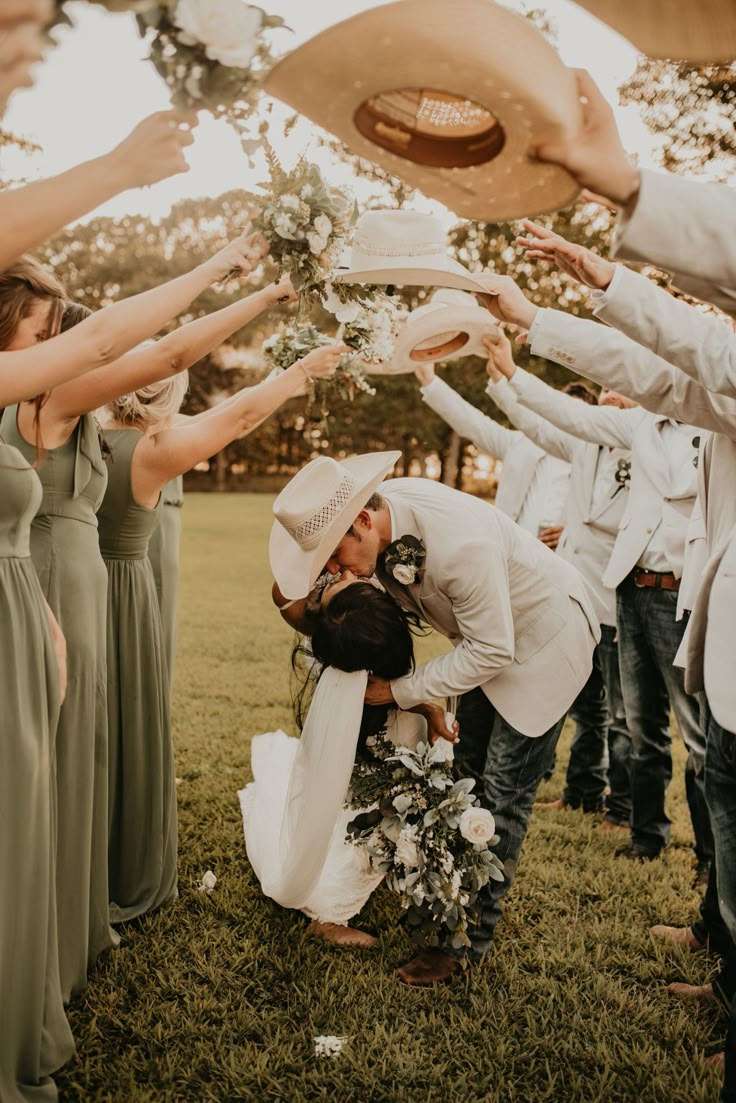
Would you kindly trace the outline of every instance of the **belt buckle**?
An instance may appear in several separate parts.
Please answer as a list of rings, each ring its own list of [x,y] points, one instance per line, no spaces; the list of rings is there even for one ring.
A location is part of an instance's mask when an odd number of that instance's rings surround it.
[[[634,572],[633,579],[634,585],[638,588],[646,588],[646,584],[640,580],[641,576],[650,572],[640,570]]]

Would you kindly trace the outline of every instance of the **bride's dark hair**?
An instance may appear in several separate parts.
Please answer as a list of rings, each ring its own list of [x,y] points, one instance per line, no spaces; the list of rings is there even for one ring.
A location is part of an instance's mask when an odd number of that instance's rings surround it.
[[[298,643],[292,655],[292,667],[298,674],[302,659],[312,660],[306,682],[296,696],[297,723],[301,726],[306,715],[310,685],[314,685],[322,669],[331,666],[347,672],[366,670],[380,678],[391,681],[414,671],[414,635],[421,634],[422,623],[416,615],[405,611],[387,594],[369,583],[356,582],[339,591],[315,616],[310,649]],[[388,710],[387,706],[365,707],[360,739],[384,726]]]

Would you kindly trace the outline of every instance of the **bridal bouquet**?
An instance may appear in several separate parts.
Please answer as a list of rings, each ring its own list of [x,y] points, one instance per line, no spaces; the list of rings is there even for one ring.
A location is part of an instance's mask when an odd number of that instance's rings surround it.
[[[293,170],[285,171],[265,138],[262,143],[269,162],[270,180],[262,185],[268,191],[265,196],[252,197],[256,210],[252,220],[254,230],[260,230],[269,242],[271,256],[278,268],[279,274],[288,273],[296,290],[311,290],[320,285],[337,266],[357,214],[356,204],[348,191],[327,185],[318,166],[302,158]]]
[[[342,326],[337,337],[357,352],[362,360],[370,364],[379,364],[391,359],[402,320],[406,313],[405,309],[390,296],[377,287],[336,285],[329,284],[324,288],[322,299],[325,309],[331,313]]]
[[[284,325],[264,342],[262,349],[266,362],[273,371],[283,371],[315,349],[331,344],[333,342],[312,324],[301,324],[297,323]],[[330,395],[344,401],[352,400],[359,391],[372,395],[376,392],[367,382],[357,356],[345,356],[333,376],[311,384],[309,397],[311,407],[319,400],[323,409]]]
[[[261,82],[273,62],[273,57],[265,36],[266,30],[284,25],[284,20],[242,0],[138,0],[134,3],[123,0],[97,0],[115,11],[124,6],[135,11],[141,35],[151,35],[150,59],[169,87],[174,106],[186,110],[208,109],[216,118],[225,118],[239,131],[246,151],[251,152],[258,143],[242,138],[246,123],[254,112]]]
[[[371,758],[356,761],[347,806],[351,809],[372,809],[357,816],[348,826],[348,841],[365,849],[376,872],[385,872],[388,889],[397,894],[407,912],[407,925],[424,944],[458,949],[469,945],[468,928],[474,923],[477,894],[491,879],[503,880],[502,863],[489,847],[498,841],[492,815],[480,806],[472,791],[475,783],[472,779],[455,780],[452,768],[452,745],[441,739],[432,746],[421,743],[414,749],[396,746],[382,732],[366,741]]]

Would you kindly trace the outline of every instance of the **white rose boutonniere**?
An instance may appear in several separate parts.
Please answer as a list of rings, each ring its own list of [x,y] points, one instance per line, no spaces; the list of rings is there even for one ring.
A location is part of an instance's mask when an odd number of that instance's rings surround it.
[[[402,585],[409,585],[420,581],[426,558],[426,550],[421,542],[416,536],[406,535],[391,543],[384,553],[384,568],[389,575]]]
[[[491,813],[487,810],[476,806],[465,809],[460,819],[459,828],[462,837],[475,845],[484,845],[491,841],[495,834],[495,822]]]

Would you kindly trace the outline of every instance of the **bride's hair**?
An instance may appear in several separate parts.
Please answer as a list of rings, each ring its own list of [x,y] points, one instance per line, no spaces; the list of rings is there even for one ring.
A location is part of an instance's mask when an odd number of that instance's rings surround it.
[[[312,689],[323,669],[329,665],[347,672],[364,670],[388,681],[411,673],[414,669],[414,635],[421,634],[422,624],[415,614],[404,611],[388,594],[367,582],[355,582],[336,593],[332,599],[315,614],[310,648],[298,642],[292,654],[292,668],[303,679],[303,659],[308,661],[306,677],[295,698],[297,722],[302,727]],[[385,726],[388,707],[366,707],[361,728],[361,743],[369,735]]]

